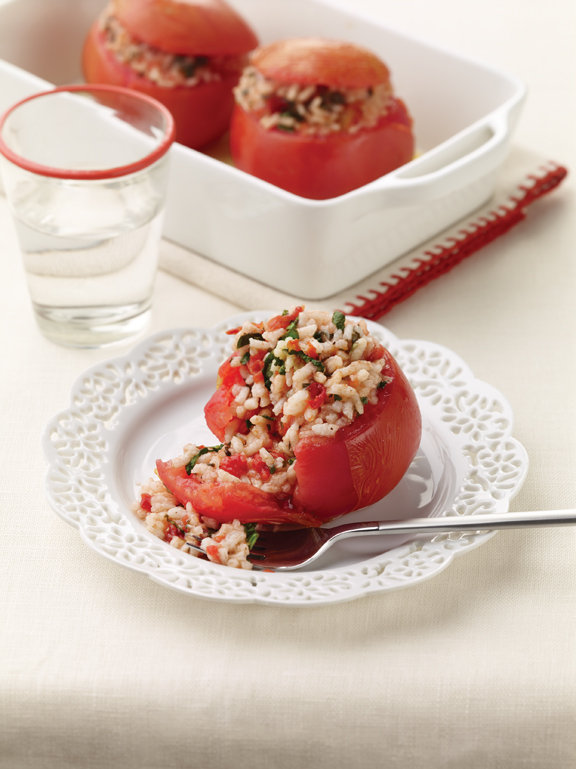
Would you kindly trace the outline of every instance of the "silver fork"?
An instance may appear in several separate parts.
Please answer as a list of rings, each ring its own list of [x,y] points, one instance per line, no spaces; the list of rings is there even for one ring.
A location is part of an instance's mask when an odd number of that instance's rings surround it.
[[[255,568],[276,571],[289,571],[307,566],[328,550],[334,543],[346,538],[379,534],[397,535],[450,533],[455,532],[470,532],[550,526],[576,525],[576,509],[566,510],[475,515],[469,516],[447,516],[435,518],[418,518],[399,521],[376,521],[345,524],[328,529],[320,528],[299,529],[288,531],[259,531],[259,537],[248,556]]]

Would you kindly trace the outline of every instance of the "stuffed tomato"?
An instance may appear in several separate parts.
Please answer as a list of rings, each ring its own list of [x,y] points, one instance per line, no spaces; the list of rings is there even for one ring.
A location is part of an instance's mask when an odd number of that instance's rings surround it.
[[[415,395],[393,357],[369,332],[364,320],[346,319],[341,313],[307,312],[299,307],[262,323],[247,322],[234,331],[233,353],[220,369],[217,389],[205,408],[206,422],[221,443],[211,447],[188,445],[183,456],[169,462],[157,461],[157,472],[162,483],[179,505],[218,522],[262,523],[316,526],[349,512],[373,504],[391,491],[403,477],[420,444],[421,418]]]
[[[234,103],[233,90],[247,61],[247,53],[257,45],[257,38],[246,22],[222,0],[113,0],[91,27],[84,45],[82,62],[85,79],[90,83],[103,83],[133,88],[157,99],[171,111],[176,122],[176,140],[192,148],[200,148],[221,136],[228,128]]]
[[[325,199],[341,195],[375,180],[411,160],[414,152],[412,120],[404,103],[394,95],[388,67],[370,51],[350,43],[313,38],[279,41],[255,51],[235,91],[236,104],[232,117],[230,141],[233,160],[238,168],[297,195],[313,199]]]

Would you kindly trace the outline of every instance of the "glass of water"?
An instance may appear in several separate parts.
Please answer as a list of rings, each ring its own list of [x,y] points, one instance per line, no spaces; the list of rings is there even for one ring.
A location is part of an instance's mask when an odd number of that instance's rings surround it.
[[[19,240],[36,320],[44,335],[55,342],[73,347],[101,347],[123,343],[139,334],[148,324],[160,241],[168,175],[168,151],[174,139],[174,121],[169,111],[154,99],[134,91],[112,86],[65,86],[29,97],[7,110],[0,124],[0,170]]]

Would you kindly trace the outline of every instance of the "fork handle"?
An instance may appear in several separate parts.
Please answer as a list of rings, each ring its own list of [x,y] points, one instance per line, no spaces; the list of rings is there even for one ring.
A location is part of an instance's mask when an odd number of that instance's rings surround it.
[[[391,534],[431,534],[468,531],[499,530],[551,526],[576,525],[576,509],[563,510],[457,516],[444,516],[436,518],[419,518],[391,521],[374,521],[362,523],[352,523],[326,529],[331,535],[337,535],[339,539],[357,535],[378,533]]]

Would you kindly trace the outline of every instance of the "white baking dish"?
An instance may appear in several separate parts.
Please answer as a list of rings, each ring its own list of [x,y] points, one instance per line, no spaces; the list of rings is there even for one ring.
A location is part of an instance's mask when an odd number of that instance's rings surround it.
[[[172,168],[164,235],[169,239],[263,283],[306,299],[323,299],[354,284],[441,231],[486,202],[493,191],[499,169],[505,158],[525,95],[525,87],[515,76],[437,48],[367,18],[342,10],[331,0],[229,0],[251,23],[263,43],[284,37],[317,35],[353,41],[371,48],[390,66],[397,95],[404,99],[412,113],[419,157],[403,167],[355,191],[324,202],[304,199],[250,176],[217,159],[176,144],[172,150]],[[80,52],[87,29],[105,3],[98,0],[11,0],[0,7],[0,68],[0,111],[15,101],[48,85],[81,80]]]

